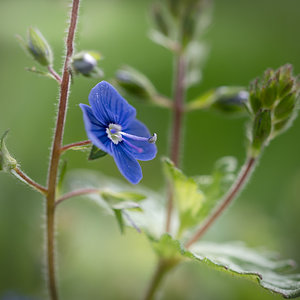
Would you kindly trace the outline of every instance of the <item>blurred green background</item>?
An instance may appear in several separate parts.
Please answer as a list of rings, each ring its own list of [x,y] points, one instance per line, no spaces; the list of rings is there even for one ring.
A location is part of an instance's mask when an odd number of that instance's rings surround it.
[[[55,54],[55,69],[60,70],[62,65],[63,45],[69,1],[53,0],[0,0],[0,133],[10,127],[8,144],[11,151],[31,177],[45,184],[51,137],[53,130],[58,90],[55,82],[27,72],[23,68],[35,65],[24,53],[15,40],[16,33],[24,36],[29,25],[38,27],[51,44]],[[75,199],[60,206],[58,217],[58,273],[61,298],[66,300],[93,299],[140,299],[155,266],[155,257],[146,238],[130,231],[125,236],[121,236],[114,220],[103,214],[96,204],[84,199]],[[215,0],[213,20],[204,38],[211,50],[204,68],[204,77],[201,85],[194,87],[188,94],[189,99],[208,89],[222,85],[238,85],[245,86],[268,67],[276,68],[287,62],[294,64],[295,74],[300,73],[300,2],[296,0],[254,0],[250,1],[230,0]],[[209,231],[204,239],[218,241],[242,240],[251,246],[262,246],[280,252],[284,258],[294,258],[300,265],[300,228],[299,224],[300,204],[300,119],[297,119],[292,128],[273,142],[266,150],[254,175],[247,188],[231,208]],[[105,79],[111,78],[120,65],[129,64],[148,75],[162,93],[170,96],[172,81],[172,58],[168,51],[152,43],[147,36],[150,26],[147,12],[151,1],[115,0],[82,0],[76,50],[92,49],[100,51],[106,58],[101,63],[106,75]],[[2,172],[0,178],[0,298],[9,291],[39,299],[46,299],[43,262],[44,204],[40,196]],[[209,174],[215,160],[226,155],[236,156],[242,165],[245,155],[245,119],[232,119],[210,112],[192,112],[186,119],[185,144],[182,158],[184,171],[189,175]],[[250,282],[235,279],[197,264],[190,263],[179,267],[166,279],[163,290],[163,299],[279,299]],[[144,176],[142,185],[158,190],[163,190],[160,157],[168,154],[168,133],[170,117],[166,110],[135,103],[139,118],[149,126],[150,131],[158,133],[159,156],[152,162],[142,163]],[[86,139],[79,103],[87,103],[88,92],[98,81],[77,77],[71,91],[64,143]],[[110,156],[92,163],[86,161],[86,155],[81,153],[68,153],[67,157],[70,169],[87,168],[100,171],[124,181]]]

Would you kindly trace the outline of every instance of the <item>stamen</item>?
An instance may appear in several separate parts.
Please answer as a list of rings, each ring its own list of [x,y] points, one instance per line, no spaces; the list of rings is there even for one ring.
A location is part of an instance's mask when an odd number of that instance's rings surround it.
[[[111,123],[106,129],[106,132],[109,139],[115,144],[117,144],[123,140],[122,137],[121,133],[122,127],[120,125]]]
[[[149,143],[156,143],[157,139],[157,135],[155,132],[148,140]]]
[[[157,139],[157,137],[156,133],[152,134],[154,135],[150,137],[149,138],[137,136],[124,132],[121,131],[120,134],[128,138],[139,141],[145,141],[151,143],[155,143]]]

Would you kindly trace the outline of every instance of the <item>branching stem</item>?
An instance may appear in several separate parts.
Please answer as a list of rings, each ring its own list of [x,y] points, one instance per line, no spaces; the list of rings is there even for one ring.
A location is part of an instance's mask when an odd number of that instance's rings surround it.
[[[63,195],[58,199],[56,200],[55,204],[56,206],[60,204],[62,202],[73,197],[89,194],[98,194],[102,191],[101,190],[94,188],[84,188],[86,189],[81,189],[70,192]]]
[[[75,32],[77,23],[79,4],[79,0],[73,0],[70,22],[66,44],[66,54],[63,71],[63,74],[60,86],[60,94],[59,105],[54,136],[48,174],[48,184],[47,207],[46,213],[47,215],[47,255],[48,277],[48,282],[51,300],[57,300],[58,296],[56,284],[55,271],[55,247],[54,242],[55,220],[55,202],[58,167],[60,158],[62,141],[67,108],[70,81],[69,62],[73,54],[73,48]]]
[[[49,73],[51,74],[56,81],[60,84],[62,83],[62,79],[61,78],[53,68],[53,67],[49,65],[48,68]]]
[[[29,185],[43,194],[46,195],[48,191],[47,188],[46,188],[33,180],[20,169],[17,166],[14,170],[17,175]]]
[[[62,149],[60,149],[61,153],[62,153],[75,147],[87,145],[91,144],[91,141],[90,140],[87,140],[83,141],[77,142],[69,144],[68,144],[60,148]]]

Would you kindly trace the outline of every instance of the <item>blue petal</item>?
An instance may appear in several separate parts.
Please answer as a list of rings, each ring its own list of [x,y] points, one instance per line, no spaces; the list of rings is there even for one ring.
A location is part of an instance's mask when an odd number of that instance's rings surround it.
[[[125,150],[135,158],[144,161],[151,160],[156,157],[157,152],[157,148],[155,144],[152,144],[146,141],[138,141],[131,139],[127,138],[123,135],[123,139],[127,140],[136,147],[137,147],[143,150],[143,152],[140,152],[136,149],[127,144],[123,141],[122,143]],[[142,137],[146,137],[147,138],[151,136],[150,132],[149,131],[145,125],[141,122],[137,120],[133,120],[123,131],[130,134]]]
[[[89,101],[95,116],[102,124],[107,125],[111,123],[117,124],[124,127],[134,118],[136,114],[136,110],[119,94],[115,88],[106,81],[102,81],[95,86],[91,91],[89,95]]]
[[[123,148],[121,143],[119,143],[119,144],[111,146],[115,162],[119,169],[122,175],[130,182],[134,184],[137,184],[142,178],[142,171],[140,166],[136,159],[134,158],[128,153]]]
[[[109,153],[110,154],[112,154],[110,146],[111,142],[107,136],[106,131],[106,127],[96,119],[91,108],[87,105],[83,104],[80,104],[80,108],[81,108],[83,112],[83,116],[85,127],[85,129],[89,138],[93,144],[102,150]]]

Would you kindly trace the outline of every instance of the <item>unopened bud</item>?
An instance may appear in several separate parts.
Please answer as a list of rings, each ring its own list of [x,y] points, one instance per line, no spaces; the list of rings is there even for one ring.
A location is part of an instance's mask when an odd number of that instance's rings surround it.
[[[128,95],[140,99],[138,100],[149,101],[149,103],[156,94],[156,91],[153,85],[150,81],[145,75],[134,69],[127,66],[117,71],[116,76],[116,82]]]
[[[267,142],[269,137],[270,136],[272,127],[271,112],[270,110],[260,110],[256,115],[254,121],[252,132],[252,148],[256,154],[257,153],[258,153]]]
[[[79,53],[78,53],[73,57],[72,62],[72,67],[75,72],[75,73],[79,73],[85,76],[89,77],[90,76],[94,76],[97,72],[100,77],[103,73],[98,71],[101,71],[97,68],[97,64],[98,60],[100,60],[101,56],[99,53],[95,52],[88,51],[84,51]]]
[[[239,113],[243,113],[246,111],[245,106],[247,102],[249,97],[249,93],[246,91],[234,88],[226,87],[222,87],[218,89],[216,99],[212,105],[212,108],[224,113],[231,114]]]
[[[160,3],[155,3],[152,8],[152,15],[153,21],[158,30],[164,35],[167,36],[169,35],[169,27],[166,20],[166,17],[163,10],[161,5],[158,4]]]
[[[50,47],[46,40],[43,36],[40,31],[31,27],[28,30],[28,35],[27,39],[26,48],[28,51],[36,61],[40,63],[41,65],[46,66],[52,65],[53,59],[52,52]]]
[[[0,171],[9,172],[13,169],[16,168],[17,164],[16,160],[12,157],[10,155],[6,147],[5,143],[5,139],[8,133],[8,131],[6,131],[2,136],[0,139]]]
[[[295,94],[296,93],[290,93],[284,97],[278,104],[275,108],[274,115],[277,120],[282,120],[287,118],[293,113],[295,106],[297,98]]]

